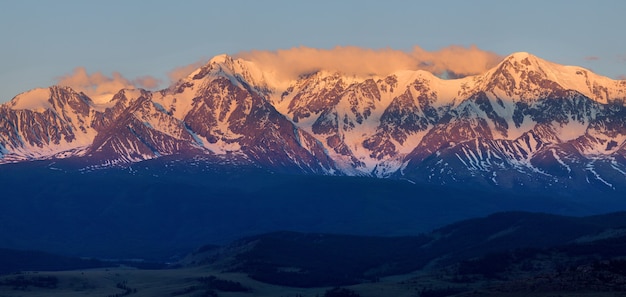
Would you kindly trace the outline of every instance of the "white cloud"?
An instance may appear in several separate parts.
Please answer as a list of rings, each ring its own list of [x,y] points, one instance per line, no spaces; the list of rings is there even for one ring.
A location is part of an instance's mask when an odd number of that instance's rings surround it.
[[[152,89],[157,88],[160,84],[159,80],[150,76],[145,76],[132,80],[126,79],[118,72],[113,72],[111,77],[105,75],[100,72],[89,74],[84,67],[78,67],[70,74],[57,78],[57,84],[71,87],[76,90],[84,93],[96,102],[106,102],[116,93],[121,89],[130,88],[143,88]]]
[[[329,49],[318,49],[306,47],[299,47],[285,50],[269,51],[256,50],[237,53],[236,57],[252,61],[259,64],[262,69],[273,69],[277,74],[291,77],[323,69],[324,70],[337,71],[348,74],[363,75],[386,75],[401,70],[414,70],[421,69],[437,74],[447,72],[456,76],[466,76],[481,73],[494,66],[501,61],[502,57],[492,52],[481,50],[474,46],[467,47],[457,46],[451,46],[435,51],[426,51],[416,45],[412,51],[403,51],[386,48],[377,50],[348,46]]]

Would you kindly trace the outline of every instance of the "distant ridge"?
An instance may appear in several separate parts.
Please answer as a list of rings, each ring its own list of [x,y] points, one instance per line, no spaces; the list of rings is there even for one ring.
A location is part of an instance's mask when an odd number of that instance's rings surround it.
[[[442,268],[447,278],[480,274],[500,280],[507,279],[499,276],[525,262],[527,275],[552,272],[553,267],[532,266],[527,263],[547,262],[557,266],[591,264],[601,259],[605,262],[623,257],[626,253],[621,247],[626,243],[626,212],[586,217],[573,217],[523,212],[504,212],[454,223],[422,235],[409,237],[379,237],[313,233],[277,232],[245,238],[220,249],[214,248],[192,253],[185,261],[189,266],[210,265],[217,269],[242,272],[259,281],[283,286],[314,287],[349,285],[375,281],[386,276],[407,274],[416,271],[437,271]]]

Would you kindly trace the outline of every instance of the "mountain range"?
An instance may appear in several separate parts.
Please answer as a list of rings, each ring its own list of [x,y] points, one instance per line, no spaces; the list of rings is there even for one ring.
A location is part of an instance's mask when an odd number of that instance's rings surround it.
[[[18,95],[0,107],[0,164],[40,160],[71,160],[85,170],[130,166],[139,162],[171,156],[184,160],[202,160],[209,163],[256,167],[282,173],[363,176],[404,179],[410,182],[516,189],[539,192],[549,189],[563,193],[613,192],[626,190],[626,81],[613,80],[579,67],[558,65],[526,53],[514,53],[486,73],[457,79],[443,79],[425,71],[404,70],[387,75],[356,76],[323,69],[291,78],[260,67],[253,62],[224,55],[214,57],[208,63],[166,89],[154,92],[140,89],[122,89],[111,97],[92,98],[69,87],[59,86],[32,90]]]

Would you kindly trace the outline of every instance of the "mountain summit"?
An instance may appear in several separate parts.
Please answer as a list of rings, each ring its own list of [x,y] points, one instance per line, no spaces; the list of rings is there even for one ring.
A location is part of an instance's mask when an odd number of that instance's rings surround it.
[[[206,64],[166,89],[157,92],[123,89],[105,102],[95,100],[68,87],[57,86],[29,91],[0,106],[0,163],[64,159],[79,160],[89,168],[120,166],[171,155],[214,162],[256,166],[273,171],[314,174],[389,177],[441,184],[467,184],[505,188],[612,191],[626,189],[626,106],[626,81],[611,80],[579,67],[558,65],[526,53],[514,53],[486,73],[446,81],[426,71],[399,71],[388,75],[360,77],[321,69],[292,78],[260,67],[253,62],[224,55],[216,56]]]

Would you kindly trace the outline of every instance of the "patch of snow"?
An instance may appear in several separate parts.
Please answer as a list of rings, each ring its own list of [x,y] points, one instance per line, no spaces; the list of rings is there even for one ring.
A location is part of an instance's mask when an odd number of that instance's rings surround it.
[[[610,183],[605,180],[595,171],[594,164],[595,160],[586,165],[585,169],[591,173],[593,174],[596,179],[609,187],[613,189],[615,189],[615,187]]]
[[[522,122],[519,127],[516,127],[513,117],[514,112],[517,107],[514,101],[506,97],[506,95],[500,90],[495,90],[492,94],[492,92],[487,93],[491,105],[497,115],[505,119],[508,125],[507,133],[506,137],[501,137],[505,139],[513,140],[518,138],[525,133],[531,130],[535,127],[536,123],[530,115],[525,115]],[[498,100],[499,98],[499,103],[494,103]]]
[[[491,180],[495,183],[493,184],[498,185],[497,178],[496,180],[497,174],[494,170],[492,173],[492,177]]]
[[[418,132],[409,134],[407,138],[402,145],[393,139],[392,138],[392,142],[396,145],[397,151],[399,154],[404,155],[411,153],[421,142],[424,136],[431,130],[432,126],[430,126],[423,131]]]
[[[570,167],[564,162],[562,160],[557,153],[555,149],[551,148],[550,151],[557,162],[568,170],[568,175],[572,171]]]
[[[618,165],[620,165],[614,158],[611,162],[611,167],[622,174],[622,175],[626,176],[626,172],[619,168]]]
[[[463,160],[464,159],[460,157],[458,153],[455,153],[456,156],[466,168],[469,168],[468,164]]]
[[[183,123],[182,124],[183,128],[190,134],[196,143],[200,146],[205,146],[204,143],[204,142],[200,136],[190,129]]]
[[[568,123],[564,124],[560,124],[552,121],[552,125],[557,133],[557,137],[558,137],[560,141],[565,142],[575,139],[585,134],[589,123],[581,123],[575,120],[570,119]]]
[[[410,183],[415,185],[416,183],[416,182],[406,178],[401,178],[401,180],[404,180]]]
[[[402,165],[403,167],[402,159],[401,157],[393,158],[376,162],[372,162],[369,166],[374,166],[374,170],[371,171],[374,176],[382,178],[388,177],[395,172],[399,170]]]
[[[217,142],[213,143],[209,142],[206,138],[197,136],[201,139],[204,147],[208,149],[214,153],[219,155],[223,155],[229,153],[240,151],[241,147],[238,142],[229,143],[219,140]]]

